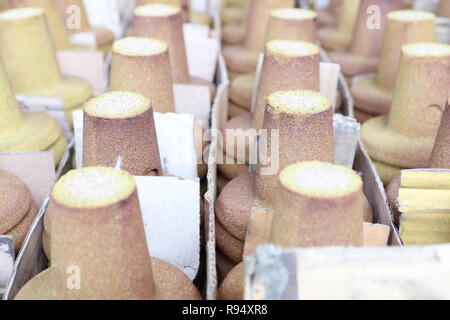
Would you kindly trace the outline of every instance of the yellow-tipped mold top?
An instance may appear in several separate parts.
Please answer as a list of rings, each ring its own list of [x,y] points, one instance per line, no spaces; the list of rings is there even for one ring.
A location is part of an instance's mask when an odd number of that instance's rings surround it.
[[[424,11],[408,10],[397,10],[399,11],[394,11],[388,14],[388,19],[390,19],[400,21],[409,22],[420,21],[435,20],[435,15],[432,13]]]
[[[276,9],[271,11],[270,15],[276,18],[294,20],[304,20],[313,19],[317,17],[317,13],[314,11],[306,9],[294,8],[282,8],[280,9]]]
[[[150,108],[150,101],[142,95],[136,93],[123,91],[113,91],[89,100],[84,107],[84,111],[90,116],[95,117],[113,119],[121,119],[133,117],[142,114]]]
[[[293,90],[289,91],[280,91],[272,93],[268,97],[268,107],[272,112],[277,113],[304,114],[313,114],[322,112],[331,108],[332,105],[330,100],[326,97],[318,92],[305,90]]]
[[[319,54],[320,50],[317,46],[311,43],[307,42],[291,40],[271,40],[266,45],[266,49],[268,54],[279,55],[291,57],[295,57],[310,56],[314,55]]]
[[[155,39],[140,37],[128,37],[114,42],[113,49],[114,52],[129,56],[147,56],[156,55],[165,52],[168,48],[167,44],[163,41]]]
[[[169,16],[180,13],[181,9],[175,6],[163,4],[148,4],[150,5],[145,5],[137,7],[134,12],[134,14],[139,16],[156,17],[160,17]]]
[[[54,200],[68,207],[83,209],[92,209],[106,207],[126,199],[135,191],[136,185],[134,177],[125,171],[107,167],[86,167],[80,169],[72,170],[62,177],[55,185],[51,195]]]
[[[413,44],[406,45],[402,47],[402,52],[404,56],[409,58],[420,57],[435,57],[450,56],[450,45],[435,43],[415,43]]]
[[[7,10],[1,13],[0,14],[0,19],[7,20],[20,20],[29,18],[37,16],[44,14],[44,10],[40,8],[30,7],[25,7],[23,8],[19,8],[15,9]]]
[[[296,193],[307,196],[314,197],[336,198],[351,194],[362,188],[362,179],[356,172],[346,167],[340,166],[325,162],[315,161],[294,164],[281,171],[279,178],[281,184],[286,188]]]

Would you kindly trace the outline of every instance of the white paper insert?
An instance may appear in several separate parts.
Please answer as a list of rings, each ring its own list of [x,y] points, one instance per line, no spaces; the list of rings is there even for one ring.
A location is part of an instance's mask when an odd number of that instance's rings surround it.
[[[185,273],[192,281],[195,277],[199,269],[200,233],[200,185],[198,180],[183,180],[173,177],[136,177],[138,191],[149,248],[151,255],[170,263]]]

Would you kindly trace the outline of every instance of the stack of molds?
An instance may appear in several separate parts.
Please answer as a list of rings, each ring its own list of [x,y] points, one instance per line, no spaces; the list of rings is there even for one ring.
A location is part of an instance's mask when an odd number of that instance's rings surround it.
[[[398,200],[398,206],[401,213],[400,224],[400,232],[404,245],[427,245],[445,243],[450,243],[450,170],[446,169],[417,169],[415,170],[402,170]]]

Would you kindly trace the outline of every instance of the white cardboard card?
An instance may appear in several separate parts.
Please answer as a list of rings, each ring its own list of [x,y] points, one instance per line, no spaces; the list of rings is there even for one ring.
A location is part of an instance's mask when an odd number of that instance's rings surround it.
[[[190,75],[204,79],[212,82],[216,71],[218,56],[220,48],[220,44],[218,40],[213,38],[191,37],[185,36],[185,42],[189,71]]]
[[[163,168],[163,171],[184,179],[190,179],[192,180],[197,178],[197,158],[194,143],[194,120],[192,115],[186,114],[182,114],[168,113],[164,114],[154,113],[155,124],[158,141],[161,160]],[[73,113],[75,136],[75,141],[76,163],[77,168],[82,168],[83,132],[83,110],[78,110]]]
[[[84,0],[84,5],[87,11],[90,23],[93,26],[103,26],[113,31],[117,38],[121,38],[124,32],[132,13],[135,3],[133,0],[98,0],[94,1],[88,0]]]
[[[208,129],[210,124],[211,98],[210,92],[208,87],[204,86],[194,85],[178,84],[174,84],[175,109],[177,113],[181,113],[192,114],[195,120],[201,122],[204,129]]]
[[[151,255],[170,263],[185,273],[192,281],[195,277],[199,268],[200,234],[200,185],[198,180],[183,180],[173,177],[136,177],[137,186],[149,248]]]
[[[209,26],[205,25],[198,24],[192,23],[184,23],[183,26],[183,31],[184,37],[185,39],[198,38],[208,38],[210,33],[210,29]]]

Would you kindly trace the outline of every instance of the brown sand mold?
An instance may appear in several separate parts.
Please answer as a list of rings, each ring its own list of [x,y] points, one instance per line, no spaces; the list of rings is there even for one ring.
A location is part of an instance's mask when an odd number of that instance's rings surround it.
[[[151,101],[154,112],[166,113],[169,112],[175,112],[175,107],[173,87],[168,47],[164,41],[154,39],[135,37],[128,37],[115,42],[113,46],[113,52],[111,68],[110,91],[131,91],[142,95]]]
[[[363,125],[361,131],[362,138],[372,158],[378,161],[393,166],[409,168],[427,167],[439,127],[445,102],[448,97],[448,93],[450,89],[450,81],[448,75],[450,71],[450,46],[441,44],[418,43],[402,47],[402,54],[394,97],[389,116],[383,116],[370,120]]]
[[[217,270],[221,279],[219,282],[223,281],[224,279],[229,273],[236,265],[235,263],[234,263],[226,257],[223,253],[218,250],[216,250],[216,260]]]
[[[278,185],[277,172],[285,167],[293,163],[310,160],[319,160],[332,162],[334,158],[333,130],[331,102],[318,92],[301,91],[283,91],[274,93],[269,96],[266,111],[264,129],[272,130],[276,128],[279,132],[279,156],[278,170],[274,174],[268,175],[260,174],[271,168],[258,164],[256,172],[242,175],[229,182],[218,198],[216,204],[216,211],[217,217],[224,227],[234,236],[243,241],[245,238],[250,210],[253,207],[271,208]],[[271,151],[271,137],[267,145]],[[321,135],[316,134],[320,128]]]
[[[21,179],[9,172],[0,169],[0,204],[1,202],[0,211],[0,234],[3,234],[18,224],[25,216],[28,212],[32,203],[31,193],[28,188]]]
[[[173,80],[176,83],[190,83],[190,78],[187,63],[186,51],[184,43],[182,25],[182,14],[180,9],[175,6],[160,4],[150,4],[142,6],[136,8],[134,12],[134,22],[131,35],[136,36],[153,38],[164,41],[168,44],[169,50],[170,62]]]
[[[359,11],[353,38],[348,50],[330,52],[330,59],[340,64],[344,75],[352,77],[361,74],[365,74],[375,72],[377,68],[381,51],[387,14],[391,11],[403,9],[403,0],[384,1],[376,0],[362,0]],[[379,9],[378,20],[380,24],[378,28],[369,28],[368,24],[374,17],[370,10],[374,5]],[[372,20],[372,24],[376,21]]]
[[[55,1],[51,0],[10,0],[9,3],[12,8],[35,7],[42,8],[45,12],[47,23],[48,29],[52,38],[52,41],[54,45],[56,50],[68,50],[73,49],[69,39],[69,34],[66,28],[65,28],[63,19],[60,17],[58,8]]]
[[[241,107],[231,102],[229,102],[228,109],[228,115],[229,119],[239,116],[248,112],[248,110]]]
[[[221,14],[222,23],[225,24],[229,24],[233,23],[237,24],[243,22],[243,21],[245,17],[245,11],[243,8],[239,7],[226,7],[228,8],[224,8]]]
[[[354,97],[356,107],[370,113],[383,114],[389,110],[392,98],[392,94],[395,88],[397,71],[399,67],[402,46],[412,43],[423,42],[435,42],[435,16],[431,13],[419,11],[403,10],[399,10],[388,13],[387,20],[378,70],[376,76],[362,80],[362,83],[355,82],[351,89],[352,94]]]
[[[450,18],[450,0],[440,0],[440,1],[438,9],[438,16],[440,16]]]
[[[295,8],[283,8],[279,9],[271,10],[265,41],[268,42],[274,40],[290,40],[303,41],[313,43],[317,43],[317,26],[316,22],[317,16],[316,12],[311,10]]]
[[[219,145],[222,149],[231,159],[236,159],[230,163],[237,164],[242,164],[249,163],[250,159],[250,153],[254,140],[254,136],[258,132],[252,128],[252,116],[250,113],[246,113],[233,118],[227,122],[222,130],[222,139],[219,143]]]
[[[384,185],[386,185],[400,173],[403,168],[392,166],[372,159],[372,161],[377,171],[377,172],[381,179]]]
[[[223,189],[230,180],[219,173],[217,176],[217,194],[219,195],[222,191]]]
[[[259,202],[252,187],[252,179],[254,179],[254,173],[247,173],[239,176],[231,181],[226,185],[217,199],[215,209],[217,218],[223,227],[232,235],[239,240],[244,241],[246,235],[248,219],[250,215],[250,211],[252,207],[264,207]]]
[[[362,124],[371,119],[375,117],[375,115],[367,113],[357,109],[355,109],[354,112],[355,118],[358,122],[362,123]]]
[[[231,46],[223,49],[223,54],[228,68],[235,72],[240,73],[247,73],[254,72],[256,68],[259,55],[259,51],[251,51],[247,50],[240,46]]]
[[[244,300],[244,285],[245,281],[244,272],[245,271],[243,262],[242,262],[235,267],[234,267],[223,281],[221,285],[218,290],[217,295],[218,300]]]
[[[218,249],[231,261],[236,264],[242,261],[244,248],[244,242],[236,238],[226,230],[224,228],[216,218],[215,232],[216,230],[216,244]]]
[[[238,76],[232,80],[230,87],[230,95],[229,97],[231,101],[242,108],[247,109],[245,110],[250,111],[252,102],[252,97],[256,81],[255,73],[249,73],[242,75]]]
[[[91,100],[86,104],[84,111],[84,126],[83,163],[87,166],[94,166],[99,165],[115,167],[118,157],[122,157],[121,168],[135,175],[162,175],[162,169],[152,109],[149,100],[138,94],[127,92],[116,92],[107,93]]]
[[[246,30],[244,41],[242,46],[237,46],[226,48],[223,51],[224,56],[228,68],[237,72],[244,73],[254,72],[256,68],[259,52],[264,48],[267,27],[269,19],[269,15],[271,10],[279,8],[293,8],[295,1],[291,0],[250,0],[248,13],[247,13],[245,30]]]
[[[44,230],[42,234],[42,244],[43,250],[46,256],[50,263],[51,257],[51,247],[50,249],[51,244],[51,240],[49,234]]]
[[[324,48],[328,50],[332,50],[345,49],[350,45],[355,27],[361,0],[343,0],[340,11],[337,18],[336,26],[327,26],[319,29],[318,36],[319,40]]]
[[[12,237],[14,244],[14,250],[17,255],[22,247],[26,236],[38,212],[38,208],[32,201],[30,208],[23,219],[15,226],[4,234]]]
[[[229,180],[233,179],[242,174],[246,174],[249,170],[249,166],[246,164],[240,164],[236,163],[236,160],[225,154],[224,155],[224,163],[220,164],[217,164],[218,169],[219,171],[223,176],[225,179]]]
[[[274,207],[277,213],[274,217],[271,236],[271,242],[282,247],[302,247],[344,245],[342,246],[361,246],[363,242],[363,201],[362,180],[358,174],[352,170],[342,166],[337,166],[329,163],[313,161],[295,164],[284,169],[280,174],[280,184],[279,199]]]
[[[303,90],[279,91],[269,95],[265,112],[263,128],[271,132],[266,141],[262,140],[262,144],[266,146],[268,150],[276,150],[276,155],[272,155],[267,164],[257,163],[256,174],[254,184],[256,196],[266,203],[273,203],[278,189],[278,173],[284,168],[294,163],[315,160],[330,162],[334,162],[334,143],[333,112],[330,100],[318,92]],[[278,136],[272,141],[273,130],[277,130]],[[274,166],[278,166],[275,173]]]
[[[92,89],[88,82],[77,78],[66,78],[62,76],[51,39],[48,33],[44,12],[38,8],[23,8],[5,11],[0,14],[0,54],[3,61],[9,61],[4,66],[14,92],[61,98],[66,109],[72,109],[86,101],[92,94]]]
[[[153,300],[202,300],[201,296],[194,284],[178,269],[170,264],[159,259],[153,257],[152,262],[153,272],[156,290]],[[52,285],[52,273],[55,269],[51,268],[45,270],[33,278],[19,291],[13,300],[61,300],[62,297],[54,293],[54,288]]]
[[[253,117],[253,127],[258,130],[263,127],[264,114],[267,98],[271,93],[282,90],[288,90],[301,89],[306,90],[319,91],[320,85],[320,63],[319,48],[313,44],[307,42],[279,40],[274,40],[267,43],[266,48],[265,56],[256,98],[256,105]]]
[[[225,43],[229,44],[234,45],[241,43],[244,39],[245,35],[245,31],[244,27],[240,24],[236,23],[231,23],[224,25],[222,29],[222,39]]]
[[[51,216],[51,253],[53,273],[52,279],[56,296],[62,299],[150,299],[154,297],[154,283],[151,264],[134,176],[124,171],[105,167],[87,167],[70,171],[57,182],[52,191],[48,210],[54,210]],[[67,266],[76,265],[83,271],[83,280],[86,285],[79,290],[66,290]],[[134,243],[127,247],[126,243]]]
[[[446,107],[443,114],[437,136],[429,163],[429,168],[446,168],[450,169],[450,99],[449,99]],[[450,3],[450,1],[446,2]]]
[[[342,0],[331,0],[329,6],[326,8],[321,10],[317,10],[317,16],[318,26],[321,27],[329,25],[335,25],[336,23],[336,17],[338,13],[338,10],[342,4]]]

